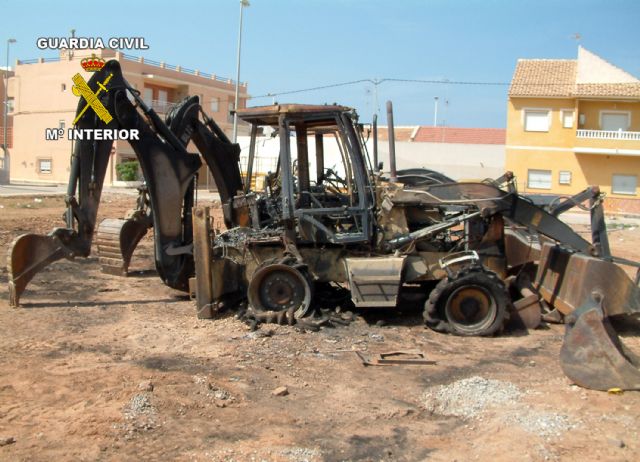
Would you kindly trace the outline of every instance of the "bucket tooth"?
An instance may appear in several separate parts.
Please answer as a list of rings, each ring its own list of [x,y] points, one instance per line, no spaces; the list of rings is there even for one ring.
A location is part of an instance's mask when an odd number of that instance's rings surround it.
[[[560,355],[561,367],[568,378],[581,387],[598,390],[608,390],[612,388],[619,388],[625,390],[640,390],[640,359],[625,347],[608,319],[604,314],[603,304],[604,299],[596,294],[578,309],[566,317],[566,332]]]

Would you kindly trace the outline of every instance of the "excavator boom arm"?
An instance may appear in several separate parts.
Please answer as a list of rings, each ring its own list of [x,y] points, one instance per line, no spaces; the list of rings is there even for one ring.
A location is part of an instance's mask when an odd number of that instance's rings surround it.
[[[149,108],[124,78],[119,63],[112,59],[88,81],[88,86],[95,94],[102,83],[110,76],[107,92],[101,92],[98,97],[103,107],[113,118],[106,124],[91,110],[85,110],[86,103],[81,99],[77,112],[79,118],[75,128],[80,130],[115,129],[137,130],[137,137],[131,136],[128,141],[136,154],[146,181],[152,210],[155,241],[155,264],[161,278],[169,286],[182,291],[188,291],[188,279],[193,275],[192,234],[192,211],[196,174],[202,163],[199,155],[187,153],[186,147],[192,137],[210,166],[222,166],[221,173],[214,171],[225,188],[225,198],[228,202],[235,190],[243,188],[238,165],[239,148],[228,140],[210,118],[204,123],[184,113],[172,119],[172,127],[167,126],[153,110]],[[83,140],[75,141],[67,199],[67,227],[54,229],[47,237],[30,234],[19,236],[11,245],[9,263],[10,304],[18,306],[21,294],[35,274],[49,264],[62,258],[86,257],[90,254],[103,185],[112,150],[113,140]],[[196,99],[190,107],[200,109]]]

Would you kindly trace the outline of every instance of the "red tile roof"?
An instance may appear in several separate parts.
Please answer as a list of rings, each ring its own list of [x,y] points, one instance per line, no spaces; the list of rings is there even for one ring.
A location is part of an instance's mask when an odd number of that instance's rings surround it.
[[[576,60],[523,59],[518,60],[509,91],[509,96],[551,96],[570,97],[575,83],[577,63]]]
[[[518,59],[509,91],[509,97],[611,97],[640,98],[640,80],[630,74],[580,46],[577,60],[535,59]]]
[[[411,136],[413,132],[416,128],[415,126],[409,127],[400,127],[396,126],[394,130],[395,140],[397,142],[402,142],[411,141]],[[388,141],[388,128],[384,126],[378,126],[378,141]]]
[[[418,131],[413,141],[418,142],[452,143],[467,144],[505,144],[506,138],[506,129],[496,128],[466,128],[444,127],[421,126]]]

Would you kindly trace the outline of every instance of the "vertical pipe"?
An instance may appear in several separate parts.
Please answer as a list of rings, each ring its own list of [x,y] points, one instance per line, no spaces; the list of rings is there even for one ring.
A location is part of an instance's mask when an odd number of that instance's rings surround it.
[[[377,113],[373,115],[372,129],[373,133],[373,167],[375,172],[379,172],[378,163],[378,141],[377,118]]]
[[[308,204],[310,200],[308,194],[304,194],[310,192],[309,163],[308,158],[308,145],[306,124],[302,123],[295,124],[297,149],[297,168],[299,201],[300,207],[305,208]]]
[[[258,125],[254,123],[251,125],[250,146],[248,158],[247,169],[245,179],[244,192],[247,193],[251,190],[252,179],[253,173],[253,166],[255,158],[255,152],[257,141],[257,133]]]
[[[289,132],[285,115],[281,114],[279,117],[279,133],[280,143],[279,164],[282,186],[281,198],[282,206],[282,216],[285,227],[285,232],[293,236],[290,232],[294,228],[293,217],[293,209],[291,201],[293,197],[293,184],[291,168],[290,147]]]
[[[395,146],[395,138],[393,116],[393,109],[391,101],[387,101],[386,105],[387,109],[388,132],[389,146],[390,168],[390,180],[393,182],[397,181],[396,159]]]
[[[323,134],[318,132],[315,136],[315,140],[316,170],[316,182],[318,186],[323,182],[324,176],[324,153]]]

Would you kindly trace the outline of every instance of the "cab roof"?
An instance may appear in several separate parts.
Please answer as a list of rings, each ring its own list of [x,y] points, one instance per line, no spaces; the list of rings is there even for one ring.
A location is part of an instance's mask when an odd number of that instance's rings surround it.
[[[294,118],[298,116],[303,119],[312,116],[314,118],[326,115],[328,120],[338,113],[349,112],[354,110],[349,107],[338,105],[320,105],[298,104],[274,104],[276,105],[260,106],[237,110],[238,117],[244,121],[260,125],[278,125],[279,116],[284,114]]]

